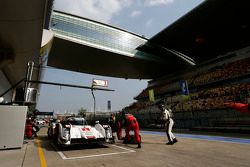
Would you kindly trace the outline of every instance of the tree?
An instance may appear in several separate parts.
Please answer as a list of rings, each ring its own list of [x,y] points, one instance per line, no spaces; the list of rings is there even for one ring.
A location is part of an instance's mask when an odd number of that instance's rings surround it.
[[[84,117],[85,119],[86,115],[86,108],[85,110],[82,106],[78,111],[78,116]]]

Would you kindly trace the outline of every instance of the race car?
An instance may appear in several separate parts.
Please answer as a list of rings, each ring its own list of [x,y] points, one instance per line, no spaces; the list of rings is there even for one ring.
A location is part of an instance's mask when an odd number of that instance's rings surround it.
[[[55,128],[55,133],[53,136],[54,140],[58,146],[66,146],[76,144],[80,144],[97,143],[101,144],[108,143],[114,143],[114,138],[112,135],[112,131],[110,126],[108,125],[102,125],[97,121],[95,125],[93,126],[88,125],[86,120],[84,118],[74,117],[70,117],[63,121],[57,123]]]

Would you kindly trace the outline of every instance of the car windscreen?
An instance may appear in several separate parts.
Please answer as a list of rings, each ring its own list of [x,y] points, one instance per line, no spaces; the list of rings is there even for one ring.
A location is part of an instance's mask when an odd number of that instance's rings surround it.
[[[72,125],[86,125],[86,121],[84,119],[74,120],[76,119],[72,120],[68,120],[68,122]]]

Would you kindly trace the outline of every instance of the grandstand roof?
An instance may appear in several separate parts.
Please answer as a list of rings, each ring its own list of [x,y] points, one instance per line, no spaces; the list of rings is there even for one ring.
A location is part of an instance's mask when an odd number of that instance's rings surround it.
[[[210,0],[203,3],[166,28],[150,39],[147,44],[141,47],[140,50],[146,50],[150,52],[160,52],[160,48],[172,49],[191,57],[198,64],[200,63],[224,54],[250,45],[250,21],[249,17],[250,13],[250,1],[241,0],[237,1],[219,0]]]

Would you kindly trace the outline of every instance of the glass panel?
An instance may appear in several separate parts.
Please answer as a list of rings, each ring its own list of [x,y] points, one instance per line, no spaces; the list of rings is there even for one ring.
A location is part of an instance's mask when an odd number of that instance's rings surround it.
[[[146,40],[141,38],[137,36],[121,30],[110,27],[107,26],[99,23],[93,22],[92,24],[90,21],[75,17],[75,18],[72,16],[68,16],[64,14],[57,14],[55,11],[52,16],[52,20],[51,29],[57,33],[60,34],[80,40],[91,43],[96,44],[113,49],[130,53],[135,53],[135,49],[146,42]]]

